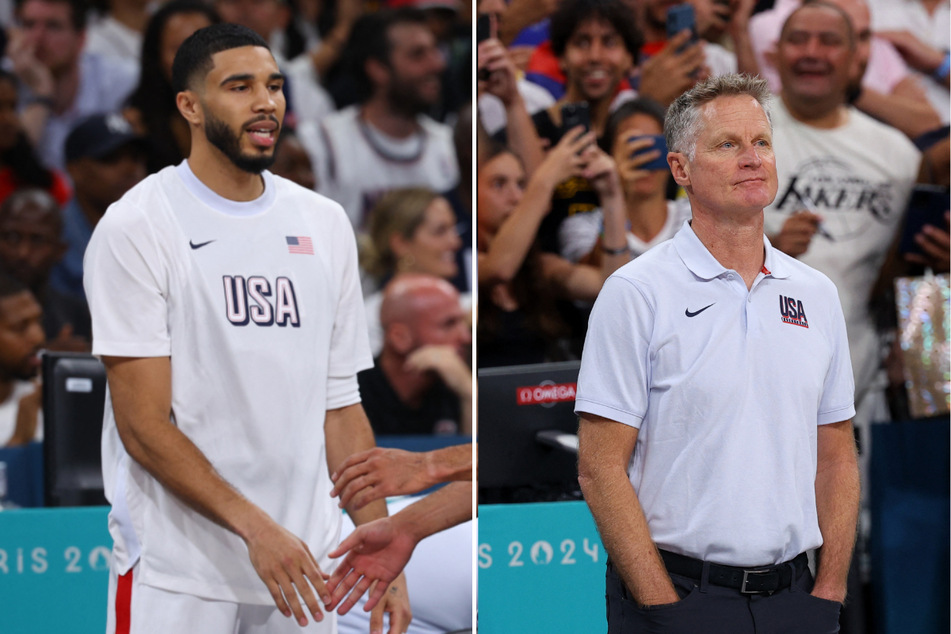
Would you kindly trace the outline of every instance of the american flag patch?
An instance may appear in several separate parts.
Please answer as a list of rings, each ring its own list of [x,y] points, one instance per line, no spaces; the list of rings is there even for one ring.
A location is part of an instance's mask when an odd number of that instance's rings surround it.
[[[310,237],[302,236],[286,236],[286,241],[289,253],[294,254],[306,254],[313,255],[314,253],[312,241]]]

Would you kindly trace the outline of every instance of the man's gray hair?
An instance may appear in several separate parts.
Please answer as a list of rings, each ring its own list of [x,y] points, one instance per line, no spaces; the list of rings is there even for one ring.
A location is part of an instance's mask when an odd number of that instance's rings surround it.
[[[771,130],[772,126],[770,107],[772,96],[766,80],[744,74],[727,74],[709,78],[699,83],[676,99],[667,110],[664,127],[666,140],[669,151],[683,153],[689,160],[693,160],[700,131],[702,107],[719,97],[748,95],[756,99],[765,112]]]

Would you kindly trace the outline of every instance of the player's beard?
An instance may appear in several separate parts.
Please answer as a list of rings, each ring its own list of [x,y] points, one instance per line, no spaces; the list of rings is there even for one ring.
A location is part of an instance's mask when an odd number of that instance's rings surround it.
[[[218,149],[236,166],[240,169],[253,174],[259,174],[272,165],[275,159],[276,145],[270,154],[250,155],[242,153],[240,142],[240,135],[235,135],[227,124],[208,111],[205,123],[205,135],[209,142]]]

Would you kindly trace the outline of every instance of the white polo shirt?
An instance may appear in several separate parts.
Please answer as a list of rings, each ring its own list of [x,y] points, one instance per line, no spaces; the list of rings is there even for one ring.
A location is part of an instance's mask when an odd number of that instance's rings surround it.
[[[640,429],[628,472],[656,544],[666,550],[718,563],[745,566],[781,563],[821,544],[814,490],[817,456],[817,426],[847,420],[853,416],[853,382],[843,317],[835,287],[824,275],[772,248],[764,236],[765,266],[748,291],[741,275],[718,264],[687,223],[675,236],[617,271],[607,280],[592,310],[577,387],[576,412],[602,416]]]

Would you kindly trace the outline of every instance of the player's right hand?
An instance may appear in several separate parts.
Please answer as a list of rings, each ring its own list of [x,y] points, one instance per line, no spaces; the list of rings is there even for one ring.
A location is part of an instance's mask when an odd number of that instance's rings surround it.
[[[301,599],[315,621],[322,621],[323,615],[317,596],[325,605],[330,602],[331,595],[324,584],[330,577],[321,571],[307,544],[263,514],[261,518],[245,540],[248,548],[250,559],[257,573],[268,588],[277,607],[287,618],[293,616],[301,627],[306,626],[308,621]]]
[[[369,591],[368,599],[364,607],[365,612],[372,610],[383,597],[388,586],[400,574],[410,558],[417,542],[407,531],[400,528],[393,517],[384,517],[359,526],[329,555],[334,558],[346,556],[338,565],[330,579],[328,585],[333,594],[333,602],[328,605],[328,609],[337,608],[338,614],[344,615],[352,608],[363,594]]]

